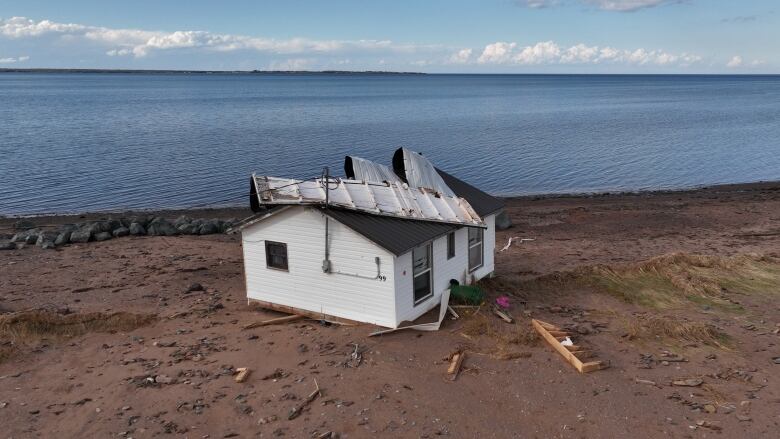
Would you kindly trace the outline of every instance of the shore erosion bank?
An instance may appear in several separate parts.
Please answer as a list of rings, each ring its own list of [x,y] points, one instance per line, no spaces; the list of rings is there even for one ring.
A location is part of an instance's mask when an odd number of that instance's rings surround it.
[[[7,437],[153,437],[171,434],[192,437],[452,437],[624,437],[629,430],[633,437],[775,437],[780,419],[780,182],[714,187],[682,192],[514,198],[506,200],[513,227],[497,232],[496,277],[480,284],[488,296],[486,306],[457,309],[459,320],[446,319],[441,330],[433,333],[403,332],[368,338],[372,325],[341,326],[303,320],[283,325],[242,329],[250,323],[280,315],[247,307],[240,236],[223,234],[159,236],[139,235],[63,245],[49,251],[33,244],[0,253],[0,422]],[[611,367],[581,376],[531,329],[531,317],[563,327],[596,359],[607,362]],[[205,220],[246,217],[248,208],[24,218],[41,228],[138,216],[167,218],[172,224],[182,215]],[[513,323],[506,323],[490,312],[490,305],[499,295],[508,297]],[[467,352],[460,376],[452,382],[446,374],[453,351]],[[289,416],[318,386],[323,391],[292,420]],[[243,383],[234,381],[235,370],[248,367],[251,373]],[[0,224],[9,235],[19,218],[2,218]],[[511,236],[532,239],[500,250]]]

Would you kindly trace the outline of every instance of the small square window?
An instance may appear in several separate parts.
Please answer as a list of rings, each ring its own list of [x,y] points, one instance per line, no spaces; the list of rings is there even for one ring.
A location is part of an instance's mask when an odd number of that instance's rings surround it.
[[[284,243],[269,241],[265,241],[266,261],[267,267],[277,269],[288,270],[288,261],[286,244]]]
[[[455,255],[455,232],[450,232],[447,236],[447,260],[452,259]]]

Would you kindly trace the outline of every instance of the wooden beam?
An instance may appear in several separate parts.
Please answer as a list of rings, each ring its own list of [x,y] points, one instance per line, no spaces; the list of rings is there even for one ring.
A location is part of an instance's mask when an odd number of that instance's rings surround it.
[[[452,358],[450,366],[447,373],[451,375],[450,380],[455,381],[461,369],[463,362],[465,359],[466,355],[465,351],[460,351],[462,352],[455,353]]]
[[[251,372],[252,371],[248,368],[244,367],[240,368],[236,369],[237,374],[234,379],[236,383],[241,383],[245,381]]]
[[[259,327],[279,324],[286,323],[299,320],[306,318],[305,316],[301,315],[291,315],[287,316],[268,320],[254,322],[244,326],[243,328],[244,330]]]
[[[584,363],[573,354],[567,347],[562,345],[547,329],[541,322],[535,319],[532,319],[532,325],[541,336],[562,356],[581,373],[591,372],[590,371],[601,369],[601,362],[594,362]],[[548,323],[547,326],[551,326]]]
[[[305,310],[298,308],[282,305],[260,300],[248,298],[248,305],[279,312],[305,316],[313,320],[321,320],[344,325],[359,325],[364,323],[353,320],[346,319],[327,314]]]

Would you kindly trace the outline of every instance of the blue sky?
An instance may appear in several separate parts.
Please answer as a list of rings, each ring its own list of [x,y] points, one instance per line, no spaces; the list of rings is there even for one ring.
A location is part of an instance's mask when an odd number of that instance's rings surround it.
[[[69,67],[73,68],[351,70],[502,73],[780,73],[780,4],[775,0],[471,0],[317,1],[305,0],[269,1],[82,1],[0,0],[0,67]]]

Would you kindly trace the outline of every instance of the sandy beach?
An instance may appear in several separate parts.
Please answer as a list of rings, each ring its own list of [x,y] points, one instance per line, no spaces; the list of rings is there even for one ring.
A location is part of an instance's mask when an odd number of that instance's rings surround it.
[[[498,232],[496,250],[502,249],[510,237],[529,238],[496,254],[496,277],[481,284],[491,299],[507,294],[514,323],[506,323],[484,308],[459,308],[460,319],[447,319],[440,331],[429,333],[406,331],[371,338],[372,325],[342,326],[308,320],[244,330],[246,324],[282,315],[251,308],[246,305],[240,238],[236,235],[124,237],[45,250],[33,245],[0,253],[0,423],[3,437],[151,437],[171,435],[194,438],[261,437],[543,438],[622,437],[772,437],[780,421],[780,346],[780,183],[760,183],[656,193],[511,198],[506,205],[514,226]],[[570,329],[609,368],[581,375],[534,333],[529,319],[536,318]],[[172,220],[183,213],[196,218],[240,218],[249,215],[248,209],[155,212]],[[33,217],[30,221],[47,226],[109,217],[105,214]],[[446,377],[450,353],[465,350],[463,369],[455,382]],[[322,392],[291,421],[289,412],[303,403],[317,385]],[[244,383],[233,380],[237,367],[252,370]],[[18,218],[1,218],[0,232],[9,232]]]

